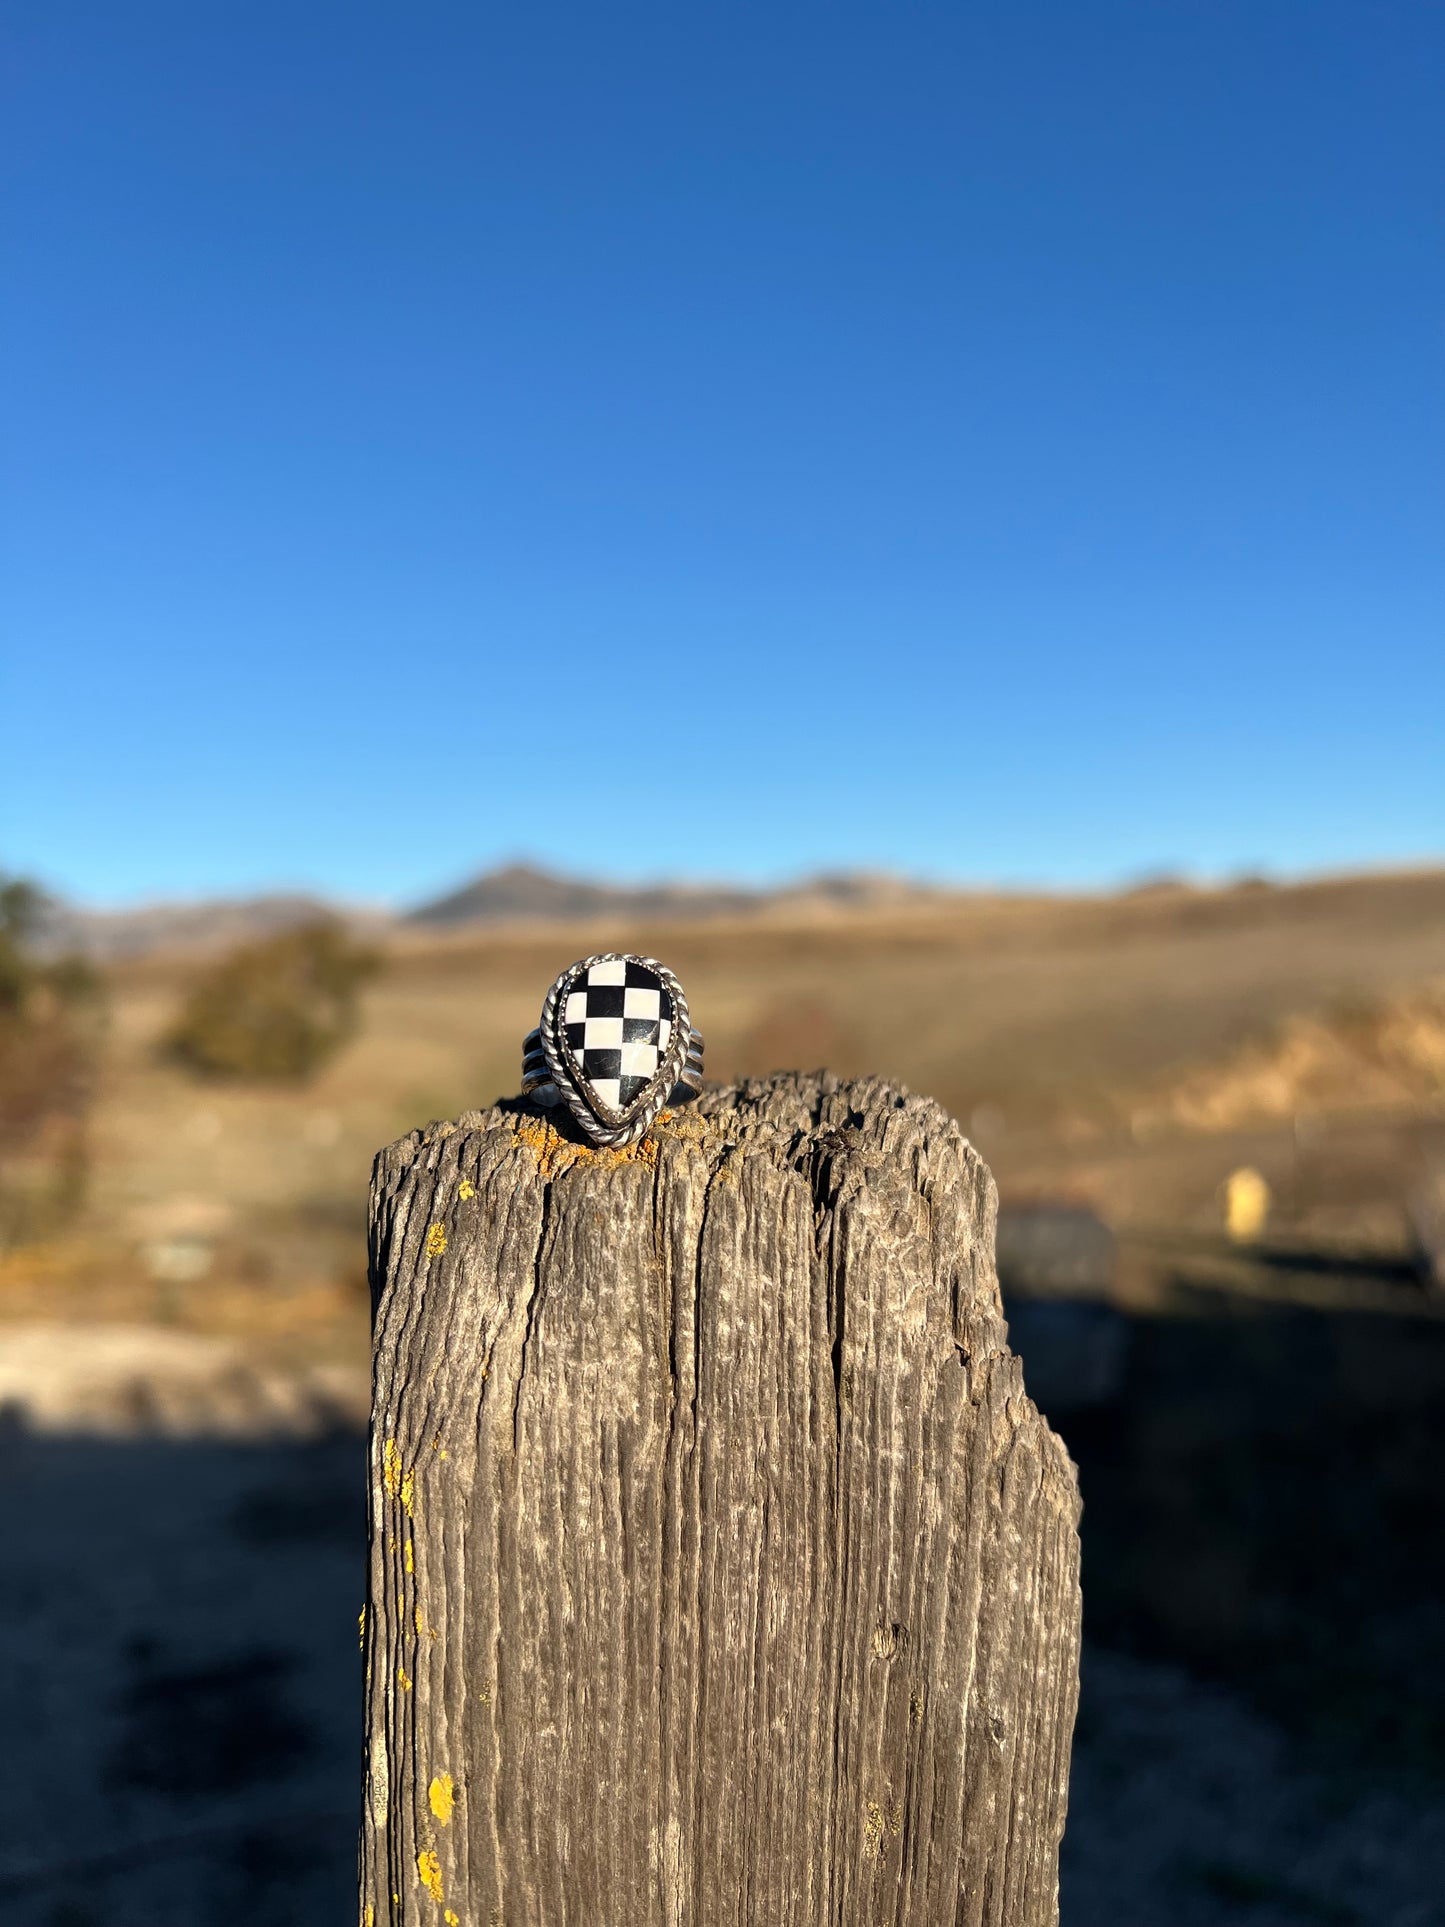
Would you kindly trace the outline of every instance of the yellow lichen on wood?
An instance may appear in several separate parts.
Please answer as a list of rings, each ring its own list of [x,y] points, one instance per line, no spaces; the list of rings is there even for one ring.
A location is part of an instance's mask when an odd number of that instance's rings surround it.
[[[454,1783],[451,1775],[445,1773],[433,1777],[429,1786],[429,1803],[432,1813],[442,1826],[449,1824],[453,1810],[455,1795]]]
[[[458,1198],[463,1201],[468,1201],[477,1195],[475,1188],[469,1180],[463,1179],[459,1185],[458,1190]]]
[[[358,1617],[359,1637],[359,1643],[364,1649],[366,1628],[366,1608],[363,1604]]]
[[[384,1445],[382,1457],[382,1474],[384,1487],[389,1496],[398,1501],[408,1516],[412,1515],[415,1490],[415,1469],[405,1467],[395,1439],[387,1439]]]
[[[881,1855],[885,1831],[885,1823],[882,1807],[876,1802],[869,1802],[867,1809],[864,1830],[864,1838],[863,1849],[865,1858],[873,1859]]]
[[[417,1855],[417,1866],[419,1879],[436,1903],[440,1904],[444,1898],[439,1857],[433,1850],[424,1850]]]
[[[865,1820],[863,1849],[865,1858],[874,1859],[881,1858],[889,1836],[897,1837],[901,1831],[902,1819],[901,1809],[895,1806],[886,1813],[882,1805],[876,1801],[868,1803]]]
[[[404,1564],[405,1572],[409,1575],[413,1575],[415,1571],[414,1552],[414,1542],[409,1536],[404,1544]]]
[[[447,1250],[447,1235],[444,1225],[438,1222],[431,1224],[426,1235],[425,1250],[428,1257],[440,1256]]]
[[[455,1911],[449,1908],[444,1911],[443,1918],[448,1927],[459,1927],[459,1917]]]
[[[398,1665],[396,1675],[398,1684],[402,1691],[410,1691],[413,1683],[402,1665]]]

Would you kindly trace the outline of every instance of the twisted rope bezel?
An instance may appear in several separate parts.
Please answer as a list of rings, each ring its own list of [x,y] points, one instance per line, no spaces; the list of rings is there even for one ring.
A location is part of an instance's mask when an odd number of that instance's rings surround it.
[[[596,1146],[619,1149],[640,1139],[661,1112],[688,1065],[693,1035],[686,996],[675,974],[655,958],[628,953],[596,953],[578,961],[558,975],[545,997],[539,1027],[542,1050],[554,1084],[575,1120]],[[573,981],[595,964],[615,961],[636,963],[658,975],[673,1005],[673,1027],[668,1047],[647,1087],[624,1112],[607,1117],[602,1102],[590,1103],[583,1093],[583,1073],[573,1057],[558,1015]]]

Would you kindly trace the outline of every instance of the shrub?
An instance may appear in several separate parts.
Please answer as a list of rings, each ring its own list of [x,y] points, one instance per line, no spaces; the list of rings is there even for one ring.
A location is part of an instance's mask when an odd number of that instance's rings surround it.
[[[102,1009],[101,982],[90,964],[78,956],[44,957],[38,939],[47,904],[35,886],[0,874],[0,1245],[42,1231],[80,1201],[86,1160],[85,1130]]]
[[[295,1082],[313,1075],[352,1037],[358,1024],[358,990],[380,965],[374,952],[356,943],[339,923],[319,919],[271,938],[238,947],[210,967],[195,985],[163,1043],[167,1055],[199,1074],[210,1077]]]

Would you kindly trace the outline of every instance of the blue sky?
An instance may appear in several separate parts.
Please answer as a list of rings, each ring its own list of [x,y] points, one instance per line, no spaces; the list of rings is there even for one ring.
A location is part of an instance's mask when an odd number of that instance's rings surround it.
[[[1389,0],[1022,0],[1022,4],[450,5],[13,0],[3,121],[4,549],[0,861],[92,902],[294,885],[405,902],[517,852],[598,875],[774,876],[859,863],[972,882],[1094,884],[1166,868],[1295,870],[1419,859],[1445,851],[1442,125],[1445,13]]]

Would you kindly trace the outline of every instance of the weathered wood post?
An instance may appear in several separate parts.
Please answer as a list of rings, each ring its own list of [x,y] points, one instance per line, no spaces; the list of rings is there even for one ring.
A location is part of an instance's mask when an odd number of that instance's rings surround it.
[[[1035,1927],[1055,1922],[1080,1616],[1077,1489],[1070,1460],[1029,1400],[1006,1342],[993,1265],[994,1184],[942,1109],[885,1084],[818,1076],[745,1083],[662,1119],[638,1146],[614,1152],[575,1144],[519,1102],[410,1135],[378,1157],[371,1210],[376,1309],[362,1922],[492,1927]]]

